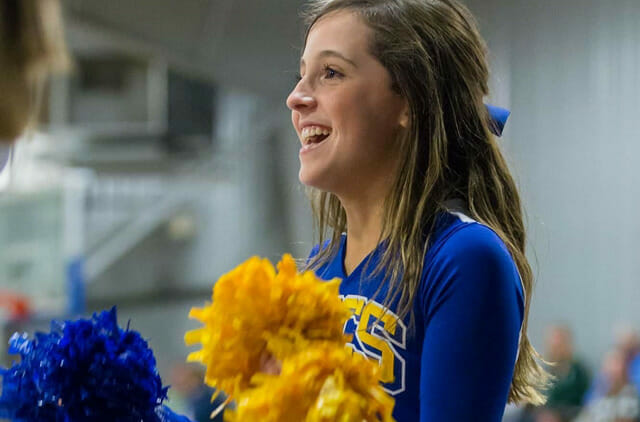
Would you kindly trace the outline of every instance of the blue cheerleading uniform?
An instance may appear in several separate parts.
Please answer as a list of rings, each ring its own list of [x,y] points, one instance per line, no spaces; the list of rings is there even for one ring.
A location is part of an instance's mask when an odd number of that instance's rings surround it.
[[[346,275],[343,264],[347,238],[343,233],[337,254],[314,271],[323,279],[341,278],[340,295],[353,313],[345,325],[345,333],[353,335],[349,348],[380,363],[384,389],[395,398],[394,418],[399,422],[419,421],[426,422],[492,422],[501,420],[513,376],[524,312],[524,292],[518,270],[503,241],[489,228],[470,219],[462,213],[450,211],[439,215],[424,262],[419,289],[413,306],[414,328],[410,329],[408,316],[401,320],[395,314],[396,304],[392,303],[387,310],[383,306],[387,290],[382,282],[383,274],[375,274],[374,270],[382,254],[382,243],[350,274]],[[310,256],[317,254],[317,246]]]

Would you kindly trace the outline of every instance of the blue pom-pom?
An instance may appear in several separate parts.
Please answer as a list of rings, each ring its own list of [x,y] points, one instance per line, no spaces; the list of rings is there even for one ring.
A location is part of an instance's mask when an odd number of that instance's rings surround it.
[[[10,341],[10,353],[20,355],[22,361],[7,369],[0,369],[2,380],[2,395],[0,399],[0,418],[7,418],[15,422],[82,422],[86,421],[107,422],[161,422],[156,410],[166,398],[168,388],[163,387],[152,350],[137,331],[118,328],[116,309],[93,315],[92,319],[83,319],[61,323],[53,322],[49,333],[37,333],[32,340],[25,335],[14,334]]]

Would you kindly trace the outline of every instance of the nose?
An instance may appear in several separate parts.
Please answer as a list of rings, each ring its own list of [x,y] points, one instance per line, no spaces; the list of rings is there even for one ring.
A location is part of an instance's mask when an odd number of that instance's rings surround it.
[[[316,106],[316,99],[308,89],[304,86],[302,81],[297,84],[289,95],[286,101],[287,107],[293,111],[303,112],[308,111],[312,109]]]

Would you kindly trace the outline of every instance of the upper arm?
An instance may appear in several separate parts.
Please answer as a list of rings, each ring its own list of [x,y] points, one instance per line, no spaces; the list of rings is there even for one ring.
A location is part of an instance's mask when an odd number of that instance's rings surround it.
[[[524,306],[519,275],[511,257],[503,244],[494,232],[483,226],[475,224],[461,229],[450,237],[436,254],[424,274],[422,297],[425,320],[425,333],[421,361],[420,399],[421,407],[421,421],[447,421],[451,420],[500,421],[510,386],[517,353]]]

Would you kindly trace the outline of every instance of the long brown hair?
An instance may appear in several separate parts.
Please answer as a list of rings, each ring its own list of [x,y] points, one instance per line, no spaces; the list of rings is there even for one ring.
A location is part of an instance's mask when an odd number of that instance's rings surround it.
[[[397,302],[397,313],[402,318],[409,316],[418,291],[424,258],[438,213],[445,209],[445,202],[455,198],[463,200],[472,218],[494,230],[506,245],[519,271],[525,295],[525,310],[517,359],[509,397],[510,402],[543,403],[548,376],[526,334],[533,281],[533,274],[525,254],[525,231],[519,194],[504,158],[489,127],[489,118],[483,99],[488,93],[489,72],[486,57],[486,46],[468,9],[455,0],[312,0],[305,12],[307,35],[315,22],[330,13],[347,10],[355,13],[373,30],[370,51],[384,66],[391,76],[393,90],[407,99],[410,109],[410,127],[398,142],[402,162],[395,177],[395,182],[386,199],[380,240],[385,239],[388,244],[376,269],[385,272],[388,293],[384,303]],[[337,253],[341,233],[347,230],[346,214],[338,198],[331,193],[310,189],[310,195],[320,245],[330,233],[331,241],[309,264],[314,269]]]

